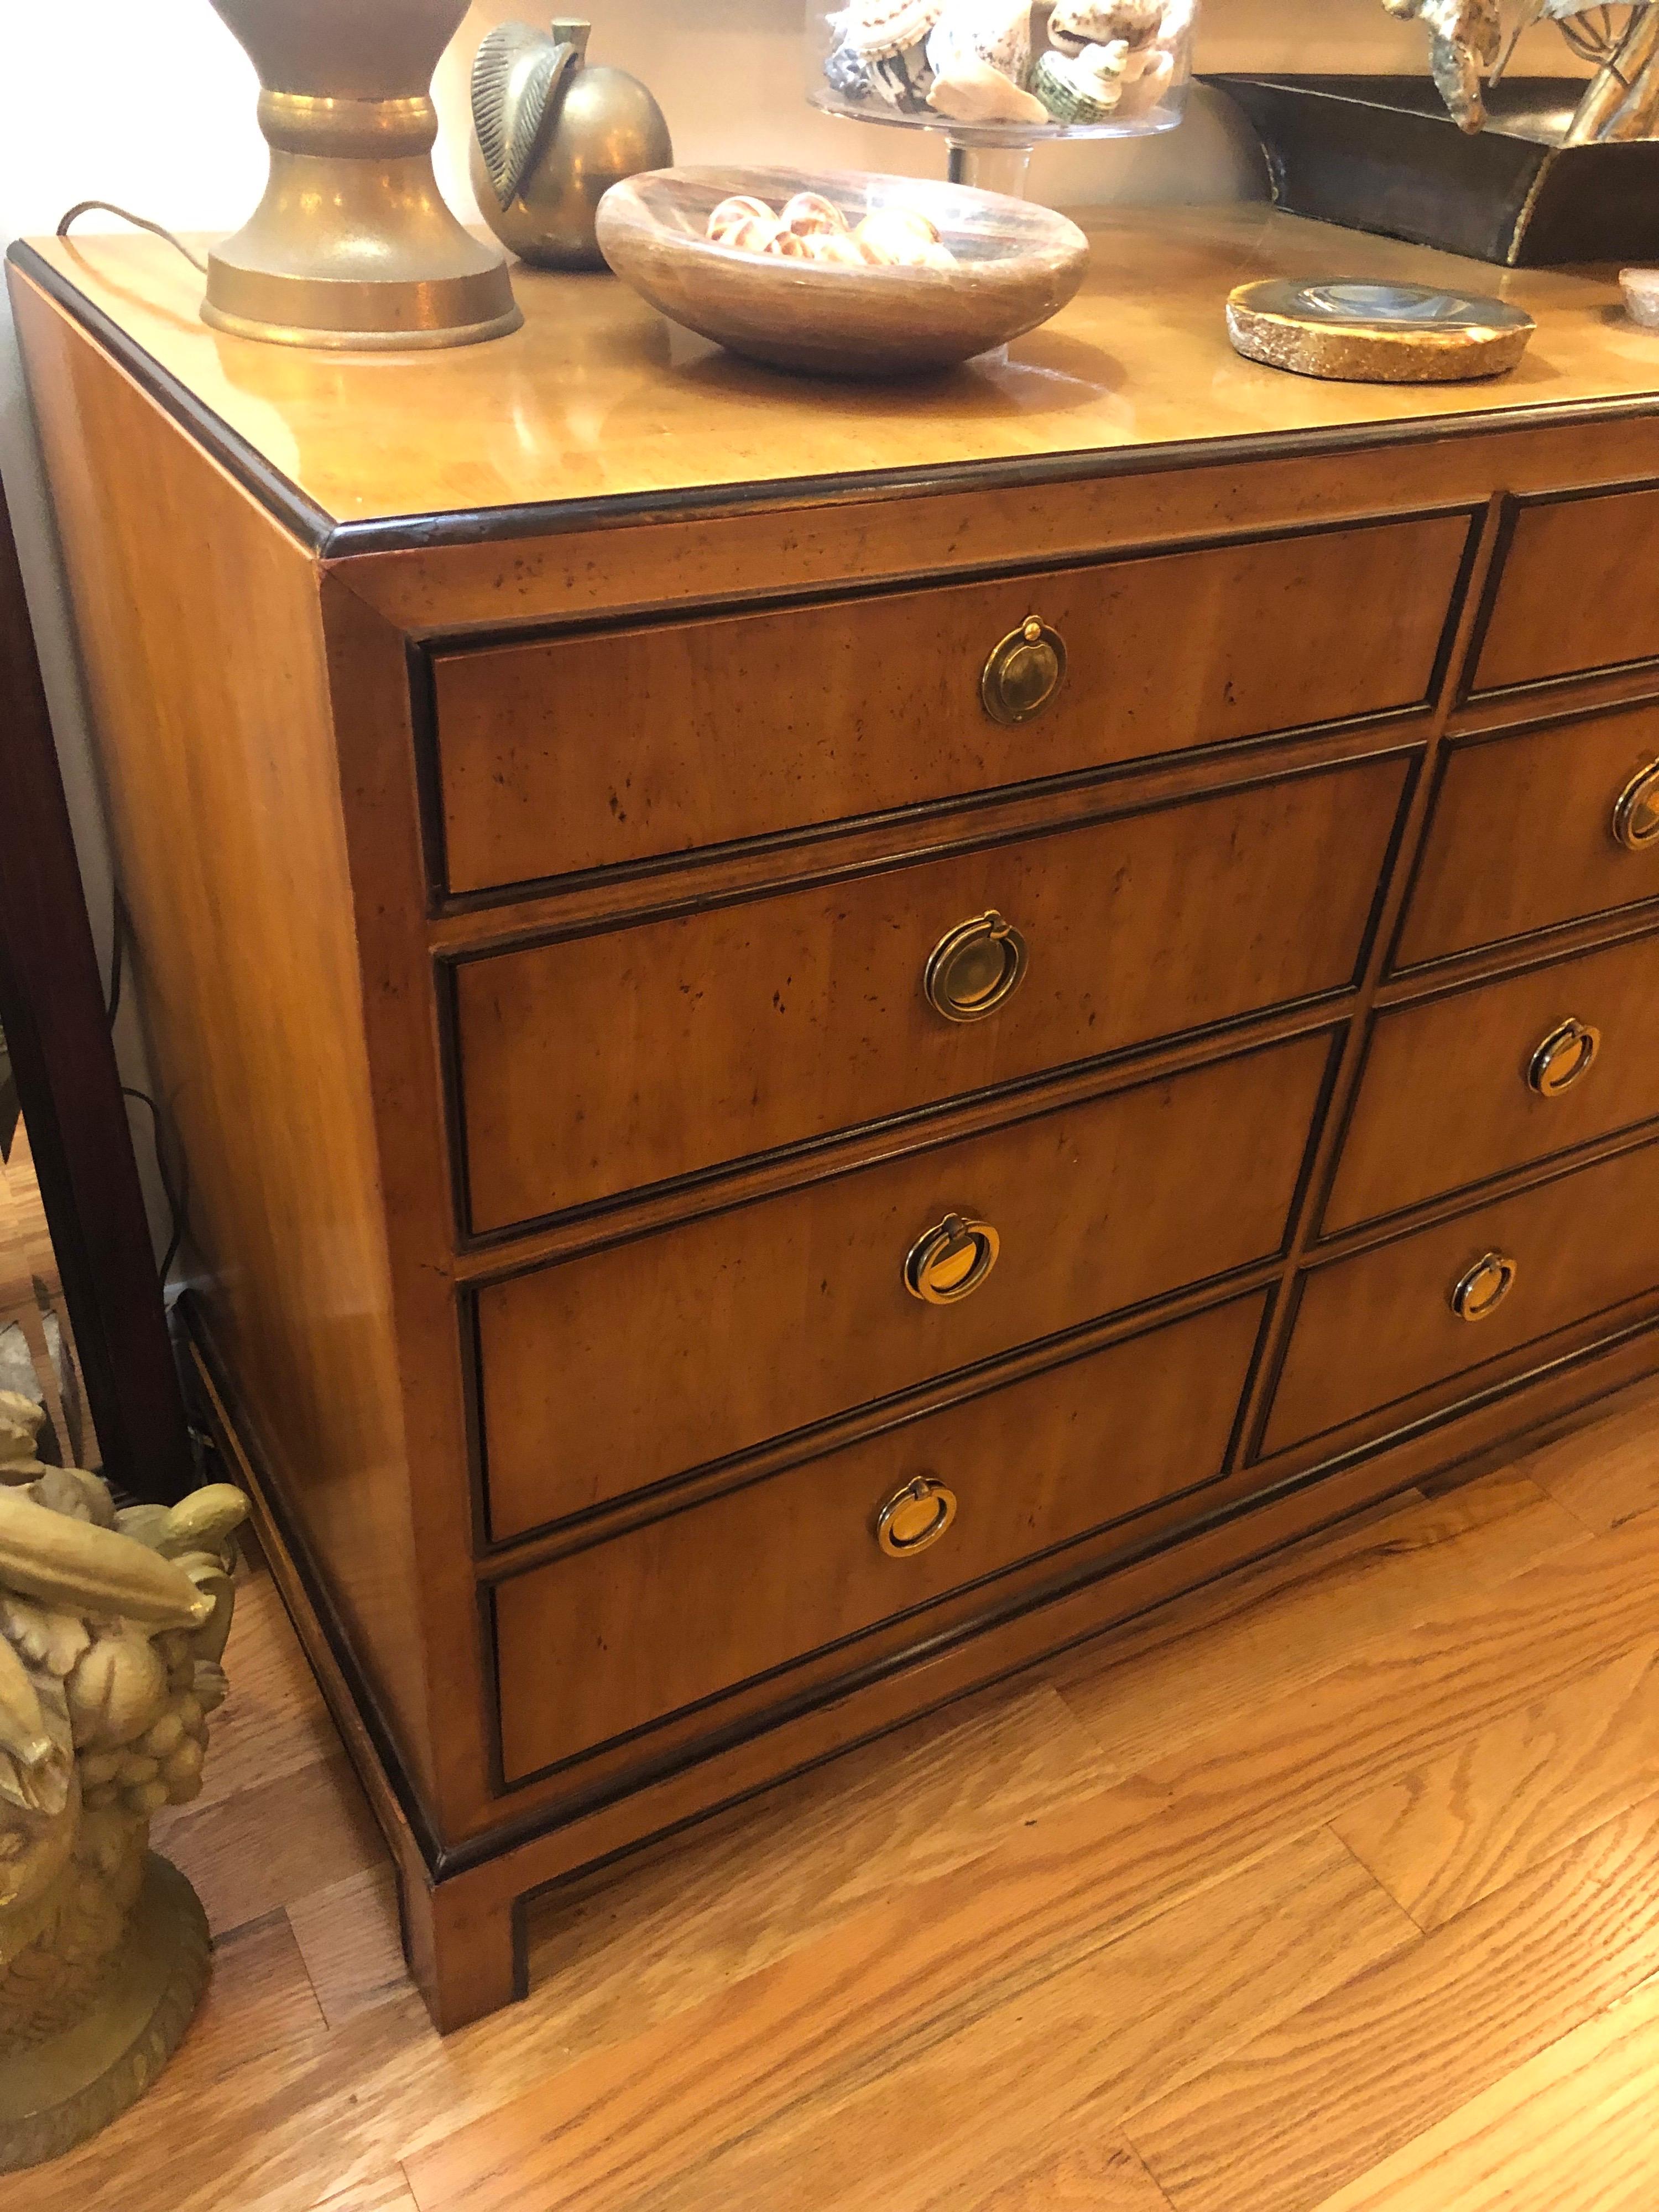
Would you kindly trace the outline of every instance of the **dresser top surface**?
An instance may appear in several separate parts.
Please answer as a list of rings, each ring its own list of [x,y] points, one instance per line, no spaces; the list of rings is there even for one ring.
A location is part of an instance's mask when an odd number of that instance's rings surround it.
[[[1047,326],[943,377],[867,385],[793,377],[746,363],[665,321],[611,277],[513,270],[526,327],[503,340],[437,352],[355,356],[265,345],[211,331],[198,318],[203,278],[161,240],[112,232],[37,241],[20,256],[22,273],[44,281],[234,467],[259,474],[312,534],[413,517],[466,518],[465,534],[486,534],[499,510],[641,508],[717,501],[723,492],[787,499],[792,487],[871,488],[906,474],[946,479],[966,466],[994,477],[1062,473],[1066,455],[1135,469],[1193,450],[1192,458],[1399,434],[1400,430],[1626,404],[1659,406],[1659,337],[1627,321],[1613,270],[1510,271],[1249,205],[1085,211],[1092,266],[1078,298]],[[1340,276],[1431,281],[1500,295],[1530,311],[1540,326],[1519,368],[1489,381],[1403,388],[1320,381],[1243,361],[1228,344],[1222,307],[1231,286],[1259,277]]]

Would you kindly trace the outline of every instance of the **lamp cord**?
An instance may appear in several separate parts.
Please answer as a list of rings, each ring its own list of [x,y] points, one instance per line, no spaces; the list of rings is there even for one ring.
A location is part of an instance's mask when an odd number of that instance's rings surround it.
[[[173,246],[199,273],[207,274],[207,265],[171,231],[157,222],[104,199],[87,199],[75,204],[64,213],[58,223],[56,235],[67,238],[74,223],[84,214],[96,210],[109,213]]]

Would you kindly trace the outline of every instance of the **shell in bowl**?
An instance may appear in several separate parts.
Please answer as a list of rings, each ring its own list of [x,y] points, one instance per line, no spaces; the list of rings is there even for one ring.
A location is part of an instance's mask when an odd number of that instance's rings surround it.
[[[809,373],[878,378],[937,370],[1000,345],[1048,320],[1075,295],[1087,267],[1089,243],[1079,227],[1050,210],[1000,194],[911,178],[755,168],[681,167],[638,175],[612,187],[599,204],[596,233],[611,269],[663,314],[745,356],[771,366]],[[706,236],[710,213],[729,198],[750,198],[776,211],[804,192],[829,200],[853,230],[870,215],[898,208],[928,216],[949,252],[939,265],[861,265],[840,259],[762,253]]]

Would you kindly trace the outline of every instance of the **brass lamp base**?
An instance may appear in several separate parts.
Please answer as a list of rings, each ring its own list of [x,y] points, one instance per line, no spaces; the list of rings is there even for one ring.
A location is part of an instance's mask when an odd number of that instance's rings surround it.
[[[264,198],[247,225],[210,252],[203,319],[218,329],[270,342],[342,349],[431,348],[473,343],[511,332],[521,325],[504,257],[464,229],[439,192],[430,161],[438,121],[428,88],[439,52],[465,9],[461,0],[214,0],[260,70],[259,126],[270,149],[270,173]]]
[[[210,1964],[210,1939],[204,1910],[186,1879],[169,1863],[152,1854],[146,1862],[143,1882],[108,1978],[88,2010],[60,2033],[19,2051],[9,2051],[0,2072],[0,2173],[22,2170],[62,2155],[94,2136],[144,2094],[182,2039],[206,1986]]]

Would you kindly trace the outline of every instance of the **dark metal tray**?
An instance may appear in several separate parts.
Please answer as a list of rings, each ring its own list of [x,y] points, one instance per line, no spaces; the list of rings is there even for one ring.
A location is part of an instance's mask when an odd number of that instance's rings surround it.
[[[1659,140],[1564,147],[1558,142],[1584,88],[1582,79],[1539,78],[1500,84],[1489,95],[1490,122],[1480,135],[1466,135],[1450,120],[1428,80],[1401,76],[1221,75],[1205,78],[1238,100],[1262,139],[1275,202],[1291,212],[1511,266],[1547,266],[1583,261],[1659,259]]]

